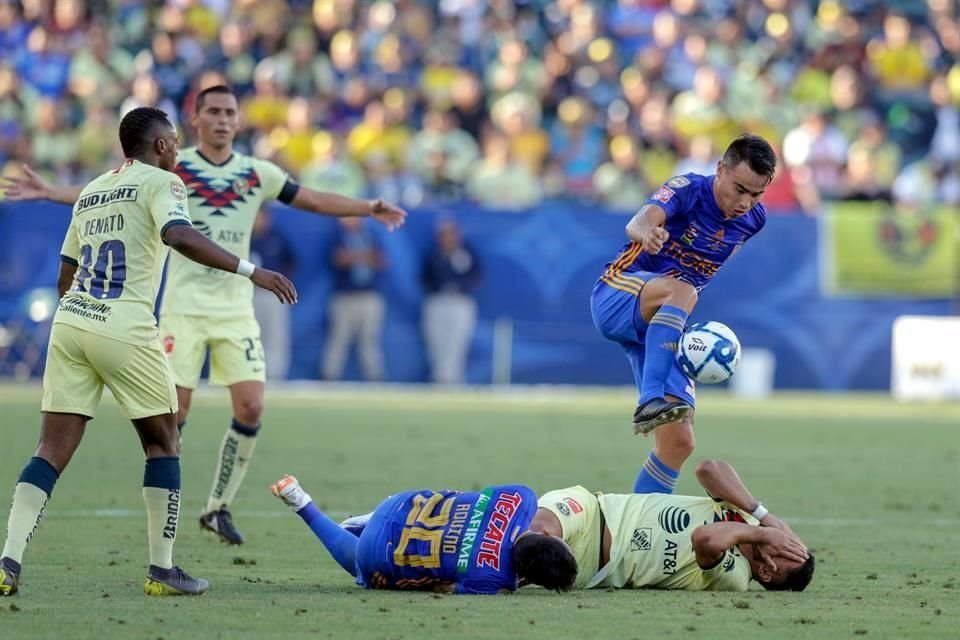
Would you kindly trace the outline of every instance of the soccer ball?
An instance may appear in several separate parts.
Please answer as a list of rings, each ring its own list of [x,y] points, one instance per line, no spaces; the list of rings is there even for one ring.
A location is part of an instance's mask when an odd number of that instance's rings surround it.
[[[681,337],[677,358],[681,368],[687,376],[701,383],[712,384],[721,382],[733,375],[740,358],[740,344],[734,332],[724,324],[712,321],[693,324],[687,328]]]

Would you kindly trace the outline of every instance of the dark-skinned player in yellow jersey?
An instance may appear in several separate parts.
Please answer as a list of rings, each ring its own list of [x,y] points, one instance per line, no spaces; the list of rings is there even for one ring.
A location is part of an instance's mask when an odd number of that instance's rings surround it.
[[[265,366],[260,340],[260,329],[253,312],[253,289],[245,279],[231,279],[172,254],[167,267],[167,288],[160,307],[160,336],[173,371],[179,401],[178,426],[184,428],[207,350],[210,356],[210,383],[229,387],[234,414],[218,455],[211,491],[200,519],[201,526],[229,544],[241,544],[244,538],[233,522],[230,508],[248,469],[261,427],[264,408]],[[256,215],[264,201],[277,200],[300,210],[338,217],[371,216],[392,231],[404,223],[407,212],[380,199],[362,200],[313,190],[299,185],[275,164],[236,152],[232,146],[241,122],[237,98],[229,87],[217,85],[199,92],[191,122],[197,133],[197,146],[181,150],[174,170],[186,186],[193,225],[218,244],[244,258],[249,256],[250,237]],[[43,199],[73,203],[80,188],[49,185],[27,167],[23,177],[5,179],[5,194],[12,200]]]

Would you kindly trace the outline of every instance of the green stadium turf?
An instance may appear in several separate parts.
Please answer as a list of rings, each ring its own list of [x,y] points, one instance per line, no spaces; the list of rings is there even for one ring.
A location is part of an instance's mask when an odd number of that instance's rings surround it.
[[[197,397],[187,428],[183,454],[184,506],[175,558],[188,570],[211,581],[211,592],[200,598],[147,599],[141,594],[146,562],[145,519],[141,497],[142,457],[134,432],[108,398],[73,463],[61,479],[40,529],[27,551],[20,596],[0,600],[0,638],[227,638],[550,638],[958,638],[960,616],[960,405],[898,405],[881,396],[787,395],[768,401],[738,401],[722,395],[704,395],[699,404],[697,451],[679,482],[678,493],[699,493],[692,471],[697,458],[718,457],[731,461],[757,496],[788,520],[818,555],[817,573],[807,593],[712,593],[601,590],[560,595],[530,588],[512,596],[466,597],[361,590],[331,559],[305,526],[268,494],[268,485],[284,472],[295,473],[321,506],[337,516],[369,510],[388,493],[417,487],[475,489],[494,483],[527,483],[539,492],[575,484],[610,492],[628,492],[651,442],[631,435],[632,394],[628,391],[537,391],[452,393],[400,390],[301,391],[268,393],[264,435],[233,512],[249,543],[240,548],[225,547],[199,532],[196,518],[209,489],[214,458],[230,415],[226,395],[219,391]],[[0,500],[4,505],[37,439],[39,394],[35,387],[0,388]]]

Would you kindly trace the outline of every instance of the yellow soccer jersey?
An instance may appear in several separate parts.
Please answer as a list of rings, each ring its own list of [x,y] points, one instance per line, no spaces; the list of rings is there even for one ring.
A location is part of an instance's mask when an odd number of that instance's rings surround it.
[[[248,258],[251,234],[256,215],[264,202],[277,199],[288,203],[296,193],[297,186],[284,171],[272,163],[235,152],[225,163],[219,165],[209,162],[194,146],[181,151],[175,171],[187,187],[192,224],[214,242],[243,259]],[[166,287],[160,310],[161,315],[169,314],[214,317],[235,317],[253,314],[252,298],[253,286],[249,279],[200,265],[174,253],[168,261]]]
[[[77,266],[73,283],[60,303],[53,321],[133,344],[147,344],[157,339],[157,326],[153,312],[167,249],[162,240],[162,232],[173,224],[190,224],[185,188],[181,179],[174,174],[136,160],[127,160],[122,166],[95,179],[82,190],[74,207],[71,221],[61,251],[61,259]]]
[[[750,565],[736,548],[728,550],[715,567],[705,571],[698,566],[691,540],[692,531],[698,526],[736,517],[750,524],[757,524],[756,520],[726,503],[719,503],[708,497],[682,496],[662,494],[605,494],[600,499],[612,537],[610,560],[591,581],[588,587],[649,588],[699,590],[746,591],[751,577]]]
[[[569,547],[577,561],[578,573],[573,587],[577,589],[587,588],[597,573],[599,567],[601,546],[601,532],[606,522],[602,511],[599,497],[581,486],[575,486],[564,489],[551,491],[538,498],[538,507],[552,512],[558,519],[561,525],[562,537]]]

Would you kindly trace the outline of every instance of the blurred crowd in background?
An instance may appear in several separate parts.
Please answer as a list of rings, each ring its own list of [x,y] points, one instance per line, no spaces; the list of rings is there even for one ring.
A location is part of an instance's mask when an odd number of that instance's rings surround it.
[[[919,206],[960,203],[960,29],[955,0],[818,1],[758,0],[407,0],[389,1],[327,0],[0,0],[0,167],[5,175],[27,162],[59,181],[76,183],[92,177],[117,160],[116,125],[126,110],[147,104],[168,111],[191,141],[189,122],[195,93],[207,86],[226,82],[239,93],[244,123],[237,149],[276,161],[306,186],[356,196],[382,196],[412,208],[467,198],[493,209],[523,209],[549,198],[572,198],[630,212],[671,175],[692,171],[710,174],[725,145],[742,130],[767,136],[781,155],[781,170],[764,199],[771,210],[817,212],[825,199],[888,200]]]

